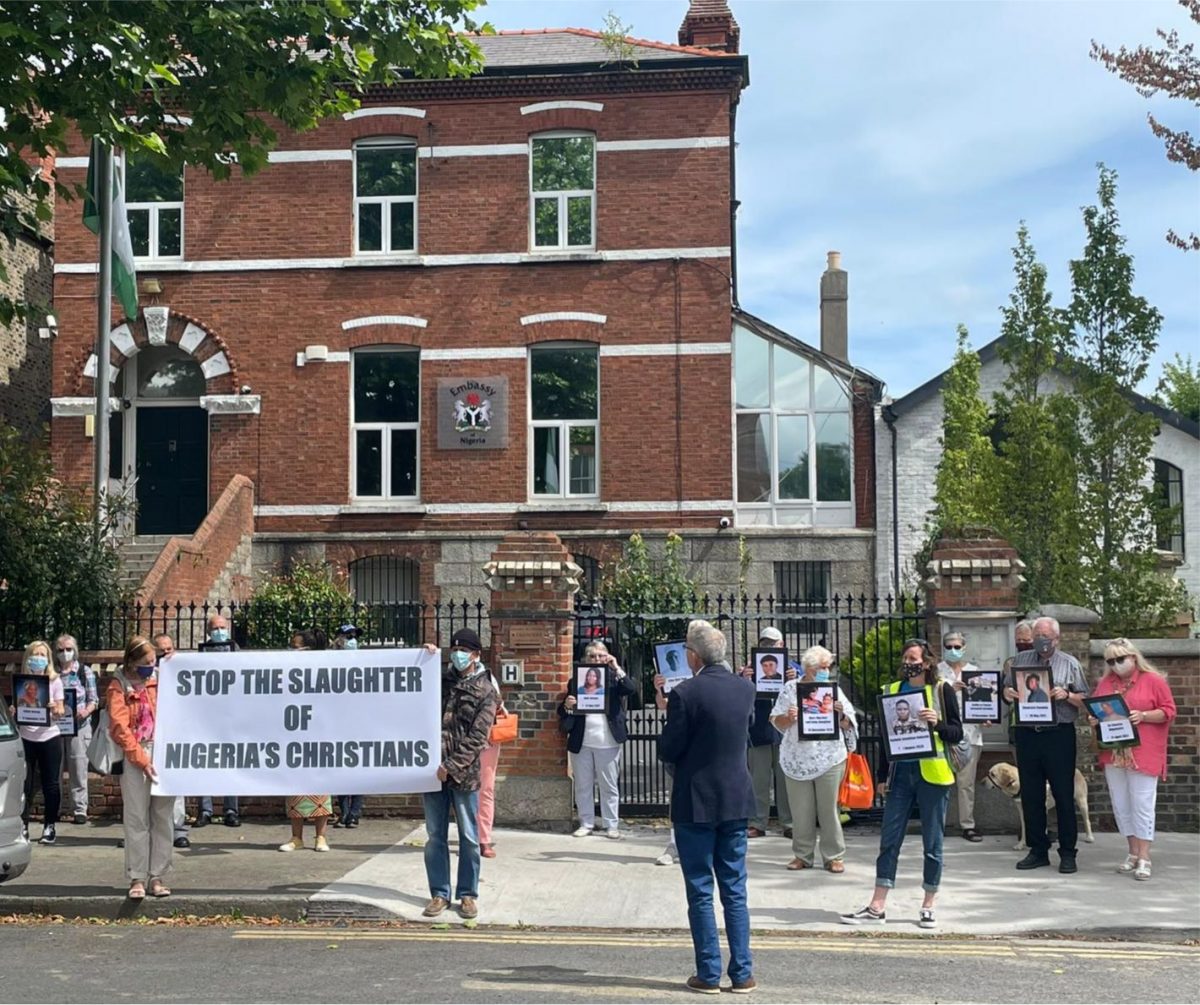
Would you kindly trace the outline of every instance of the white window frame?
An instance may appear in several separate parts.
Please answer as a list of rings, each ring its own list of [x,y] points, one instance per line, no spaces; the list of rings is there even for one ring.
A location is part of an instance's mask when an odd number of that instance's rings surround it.
[[[419,241],[419,225],[420,159],[415,139],[400,137],[373,137],[355,141],[353,148],[353,167],[352,176],[354,257],[414,256],[418,253]],[[360,197],[357,192],[358,150],[364,149],[393,148],[411,149],[414,161],[414,194],[410,196],[378,196]],[[360,248],[359,222],[360,218],[359,207],[366,204],[381,204],[382,249],[378,250],[364,250]],[[391,246],[391,223],[392,207],[398,204],[411,204],[413,208],[413,248],[395,250]]]
[[[150,254],[146,256],[134,254],[135,262],[183,261],[185,256],[185,233],[186,219],[184,198],[170,202],[133,202],[129,200],[126,172],[126,159],[123,155],[115,161],[121,173],[122,192],[126,199],[127,227],[129,214],[133,211],[149,211],[148,240]],[[164,255],[158,253],[159,223],[159,211],[165,209],[178,209],[180,216],[180,250],[178,254]],[[181,194],[186,197],[186,174],[181,170],[180,175]]]
[[[349,398],[350,419],[349,446],[349,493],[351,501],[380,502],[397,501],[411,503],[420,499],[421,483],[421,365],[419,349],[405,346],[372,346],[351,351]],[[355,393],[357,361],[363,355],[401,354],[410,352],[417,356],[417,394],[418,416],[415,422],[357,422],[355,414]],[[416,481],[414,495],[396,495],[391,492],[392,430],[411,430],[415,432],[415,454]],[[377,495],[359,495],[357,489],[357,432],[378,430],[381,434],[381,493]]]
[[[528,442],[527,497],[533,503],[557,500],[599,500],[601,490],[601,453],[600,420],[601,414],[600,365],[599,347],[593,343],[543,342],[529,347],[526,359],[527,413],[529,436]],[[596,419],[535,420],[532,415],[532,362],[535,351],[541,349],[586,349],[596,353]],[[576,493],[571,491],[570,462],[570,432],[572,428],[594,428],[595,487],[592,493]],[[538,460],[534,447],[536,429],[558,429],[561,492],[556,493],[535,493],[535,465]]]
[[[770,513],[772,526],[804,526],[793,521],[779,521],[779,511],[793,512],[807,510],[813,514],[812,526],[841,526],[818,517],[818,513],[832,514],[845,511],[850,517],[849,527],[855,526],[855,455],[852,393],[844,376],[816,360],[749,329],[744,329],[748,334],[765,342],[769,347],[767,379],[769,393],[768,405],[737,407],[736,358],[736,334],[734,341],[735,350],[731,375],[731,393],[733,405],[733,494],[736,511]],[[850,453],[850,498],[846,500],[819,500],[817,496],[818,480],[817,427],[820,420],[828,415],[845,415],[847,419]],[[771,466],[769,499],[749,503],[738,500],[738,419],[744,415],[767,416],[768,456]],[[779,494],[780,471],[778,419],[799,416],[807,417],[808,467],[808,497],[804,499],[784,499]],[[775,402],[775,351],[793,352],[808,362],[808,408],[783,408]],[[815,408],[817,368],[830,372],[846,393],[846,407],[841,409]]]
[[[580,130],[555,130],[531,135],[529,139],[528,158],[529,200],[529,245],[531,252],[552,253],[567,251],[589,251],[597,248],[597,209],[596,186],[597,178],[596,139],[594,133]],[[593,184],[590,189],[536,191],[533,186],[533,146],[536,141],[564,138],[589,138],[592,143],[592,166]],[[590,197],[590,243],[573,245],[567,243],[568,227],[567,208],[569,198]],[[537,245],[536,240],[536,208],[539,200],[545,200],[556,196],[558,204],[558,242],[554,245]]]

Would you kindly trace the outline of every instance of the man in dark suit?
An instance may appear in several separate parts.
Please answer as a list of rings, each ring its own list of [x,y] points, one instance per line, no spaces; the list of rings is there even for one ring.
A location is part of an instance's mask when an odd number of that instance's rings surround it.
[[[691,621],[687,633],[687,661],[694,677],[674,687],[667,699],[667,722],[659,741],[659,758],[674,765],[671,817],[687,895],[689,923],[695,950],[696,974],[687,981],[689,989],[714,995],[720,991],[721,953],[713,906],[714,875],[719,890],[730,953],[728,971],[735,994],[749,992],[757,986],[752,974],[746,883],[747,822],[756,809],[746,752],[747,733],[753,713],[755,687],[750,681],[732,673],[726,664],[726,637],[706,621]]]

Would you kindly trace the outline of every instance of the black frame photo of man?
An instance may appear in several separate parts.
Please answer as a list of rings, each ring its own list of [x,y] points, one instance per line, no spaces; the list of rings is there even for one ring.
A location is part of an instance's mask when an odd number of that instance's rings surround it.
[[[885,744],[886,755],[889,761],[919,759],[932,756],[935,750],[932,724],[922,721],[918,714],[927,706],[927,688],[922,690],[900,692],[878,696],[879,714],[883,727],[881,731]],[[899,713],[899,705],[904,705],[906,709],[904,716]]]
[[[654,659],[657,672],[664,677],[663,694],[668,693],[676,686],[692,676],[686,657],[686,640],[679,639],[655,643],[654,648]]]
[[[1049,695],[1053,685],[1051,668],[1044,664],[1024,666],[1013,666],[1011,687],[1019,694],[1016,706],[1016,725],[1027,725],[1031,726],[1052,724],[1055,720],[1053,701]],[[1037,688],[1031,688],[1029,683],[1032,677],[1037,679]],[[1031,699],[1031,696],[1039,693],[1044,697]]]
[[[1001,671],[978,670],[963,674],[962,709],[962,722],[967,723],[994,723],[1000,721]]]
[[[751,649],[751,657],[757,694],[776,695],[782,691],[785,681],[785,671],[788,664],[786,648],[765,647]],[[768,675],[764,664],[768,664],[774,672]]]

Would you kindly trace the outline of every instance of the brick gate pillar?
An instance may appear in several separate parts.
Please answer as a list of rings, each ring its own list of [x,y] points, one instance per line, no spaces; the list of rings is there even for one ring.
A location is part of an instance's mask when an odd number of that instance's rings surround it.
[[[483,570],[490,586],[491,658],[489,664],[501,684],[506,706],[520,715],[519,739],[503,747],[499,763],[496,790],[496,820],[497,824],[567,827],[573,812],[571,785],[566,773],[567,757],[565,737],[558,728],[557,706],[565,693],[573,662],[573,595],[579,588],[580,567],[574,564],[561,540],[553,532],[516,532],[506,535]],[[520,662],[523,680],[507,684],[502,673],[505,663]]]

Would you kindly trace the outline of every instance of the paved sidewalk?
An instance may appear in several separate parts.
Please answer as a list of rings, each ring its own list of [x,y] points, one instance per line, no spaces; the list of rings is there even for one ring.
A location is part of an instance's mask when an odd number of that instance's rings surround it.
[[[115,847],[120,824],[59,825],[59,842],[52,848],[35,847],[32,866],[21,878],[0,886],[0,915],[23,912],[101,917],[237,914],[288,918],[426,921],[419,916],[428,896],[423,863],[424,826],[420,820],[367,820],[356,830],[329,830],[332,852],[320,855],[309,849],[284,855],[276,848],[290,833],[286,822],[248,822],[236,830],[217,825],[193,832],[193,848],[176,853],[171,898],[134,905],[124,899],[123,852]],[[990,836],[976,846],[954,835],[946,838],[946,868],[937,911],[942,934],[987,936],[1042,932],[1137,935],[1176,939],[1200,937],[1200,835],[1161,834],[1155,844],[1154,879],[1142,884],[1112,871],[1125,854],[1122,838],[1099,833],[1095,844],[1081,844],[1079,874],[1064,877],[1054,868],[1025,873],[1015,871],[1014,835]],[[686,929],[686,907],[679,869],[654,864],[666,845],[667,829],[641,824],[622,829],[623,840],[505,829],[495,832],[498,858],[484,861],[480,898],[480,925],[592,928],[657,931]],[[838,876],[821,870],[787,872],[791,843],[778,835],[750,841],[750,900],[754,929],[817,933],[849,930],[836,923],[836,914],[862,906],[870,892],[879,834],[865,830],[847,832],[846,873]],[[916,916],[920,901],[920,840],[912,833],[902,854],[897,888],[889,903],[887,932],[917,935]],[[437,922],[458,921],[449,911]]]

